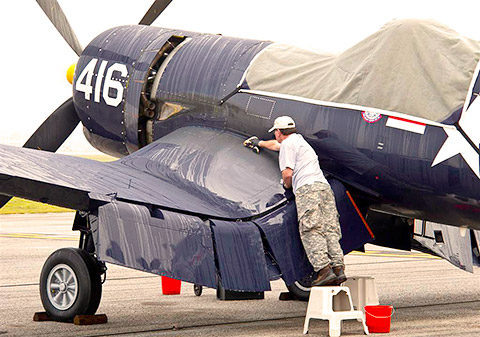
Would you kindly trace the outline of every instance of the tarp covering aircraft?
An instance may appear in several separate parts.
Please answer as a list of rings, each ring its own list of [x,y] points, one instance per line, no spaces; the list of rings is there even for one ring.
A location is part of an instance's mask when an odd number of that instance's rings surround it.
[[[256,56],[247,70],[245,80],[249,88],[253,90],[283,94],[330,102],[350,104],[398,112],[438,122],[445,122],[452,114],[463,106],[475,68],[480,58],[480,42],[465,37],[444,25],[432,20],[395,20],[388,23],[377,32],[340,54],[326,54],[289,45],[275,43],[267,47]],[[455,119],[446,124],[452,124]]]

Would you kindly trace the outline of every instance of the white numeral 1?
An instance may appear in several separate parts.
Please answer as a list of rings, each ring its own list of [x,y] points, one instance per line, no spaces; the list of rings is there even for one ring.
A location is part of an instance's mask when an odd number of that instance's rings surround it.
[[[106,104],[115,107],[119,105],[122,100],[124,88],[119,79],[114,79],[113,76],[114,72],[119,72],[121,77],[127,77],[128,71],[125,64],[115,63],[108,68],[103,85],[103,91],[102,88],[102,84],[105,72],[108,62],[107,60],[103,60],[100,65],[95,81],[94,102],[100,103],[100,94],[103,92],[102,96]],[[98,59],[93,58],[81,72],[75,84],[75,89],[80,92],[83,92],[85,96],[85,100],[90,100],[93,89],[92,84],[93,75],[95,74],[95,69]],[[115,89],[112,93],[113,96],[110,96],[110,89]]]

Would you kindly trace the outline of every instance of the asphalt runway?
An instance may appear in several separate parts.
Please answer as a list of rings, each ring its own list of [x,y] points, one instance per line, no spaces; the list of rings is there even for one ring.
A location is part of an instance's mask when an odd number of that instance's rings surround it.
[[[282,281],[272,281],[272,291],[266,292],[264,300],[237,301],[218,301],[214,289],[204,289],[202,296],[198,297],[193,294],[193,285],[182,282],[182,294],[166,296],[161,294],[160,277],[108,264],[107,280],[104,284],[102,300],[98,312],[108,315],[108,324],[85,326],[78,326],[68,323],[46,322],[33,322],[34,312],[43,311],[38,290],[38,279],[45,259],[55,250],[64,247],[77,247],[79,234],[70,231],[74,213],[66,214],[20,215],[0,216],[0,336],[239,336],[302,336],[303,326],[307,304],[301,301],[278,301],[279,293],[286,290]],[[383,336],[480,336],[480,268],[472,274],[457,269],[445,261],[422,253],[397,251],[369,245],[366,253],[352,253],[346,256],[346,276],[359,275],[374,276],[381,304],[394,305],[391,333]],[[344,322],[341,336],[363,336],[362,324],[354,320]],[[309,336],[328,336],[328,321],[312,320],[309,329]]]

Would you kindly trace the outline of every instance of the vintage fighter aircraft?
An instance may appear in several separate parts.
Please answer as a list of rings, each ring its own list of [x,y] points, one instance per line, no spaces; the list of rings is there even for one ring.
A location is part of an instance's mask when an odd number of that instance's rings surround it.
[[[211,287],[241,292],[258,292],[270,289],[270,281],[281,277],[295,296],[306,298],[312,269],[305,256],[297,230],[294,198],[281,188],[276,154],[266,151],[257,154],[242,146],[243,139],[254,134],[265,139],[275,117],[288,114],[296,120],[299,130],[313,146],[335,192],[342,228],[342,246],[346,254],[368,242],[410,250],[414,219],[480,230],[479,124],[480,120],[479,75],[480,43],[460,36],[442,25],[426,21],[395,21],[341,55],[327,55],[267,41],[249,40],[149,26],[170,1],[155,1],[139,25],[113,28],[99,35],[82,50],[56,0],[37,1],[79,57],[73,80],[73,94],[40,127],[22,148],[0,145],[0,206],[15,196],[78,210],[72,228],[81,232],[79,248],[59,249],[47,259],[40,277],[40,296],[47,313],[57,320],[70,320],[77,314],[94,314],[100,302],[105,263],[111,263]],[[80,121],[88,141],[97,149],[121,159],[104,163],[54,153]],[[471,247],[478,249],[478,236],[473,235]]]

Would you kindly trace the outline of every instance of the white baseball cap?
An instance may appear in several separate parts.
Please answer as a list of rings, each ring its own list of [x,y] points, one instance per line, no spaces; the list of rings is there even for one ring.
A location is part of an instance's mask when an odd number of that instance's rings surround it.
[[[268,132],[271,132],[275,130],[276,129],[284,129],[295,128],[295,123],[293,119],[291,117],[287,116],[280,116],[275,119],[273,127],[271,129],[270,128]]]

